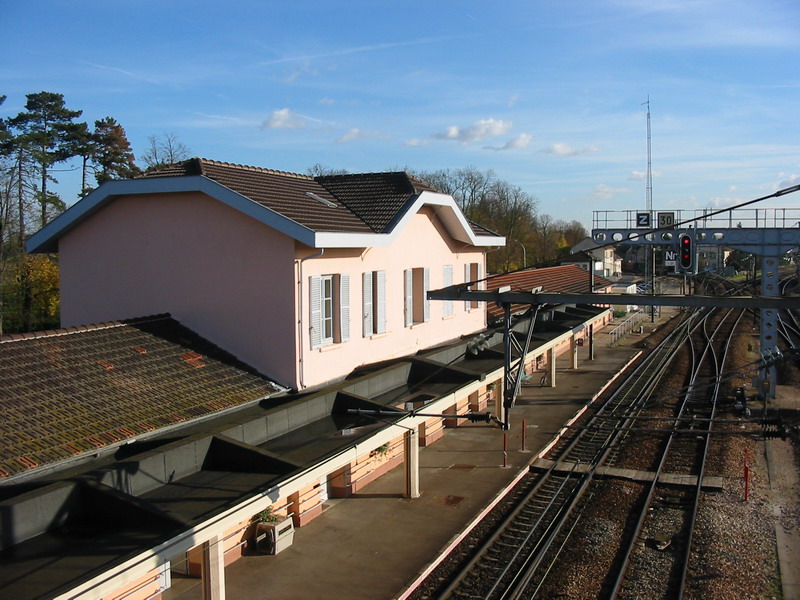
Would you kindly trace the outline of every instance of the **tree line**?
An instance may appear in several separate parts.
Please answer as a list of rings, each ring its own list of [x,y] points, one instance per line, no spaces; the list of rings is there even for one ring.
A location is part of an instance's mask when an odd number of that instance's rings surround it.
[[[82,197],[106,181],[135,177],[141,173],[124,128],[110,116],[95,121],[93,127],[79,120],[83,111],[68,109],[62,94],[44,91],[26,95],[25,109],[15,116],[0,120],[0,333],[48,328],[58,325],[58,279],[57,258],[53,256],[29,255],[25,252],[25,241],[30,234],[46,225],[66,208],[66,201],[53,191],[53,185],[58,183],[57,174],[66,167],[78,164],[81,171],[81,185],[77,197]],[[190,152],[172,133],[149,137],[149,145],[142,156],[145,169],[187,158]],[[0,106],[8,98],[0,94]]]
[[[466,167],[461,169],[429,172],[408,170],[412,175],[444,193],[451,195],[469,220],[506,237],[506,246],[495,250],[490,250],[487,255],[487,269],[489,273],[499,273],[537,265],[549,264],[568,254],[570,248],[588,236],[586,229],[580,222],[559,220],[538,211],[537,199],[519,187],[497,178],[493,170],[482,171],[474,167]]]
[[[43,91],[26,95],[25,109],[15,116],[0,120],[0,334],[57,327],[59,322],[58,264],[56,256],[26,254],[24,245],[28,236],[46,225],[66,208],[67,203],[53,189],[58,173],[66,168],[81,170],[81,184],[77,196],[82,197],[109,180],[133,178],[146,170],[190,158],[190,151],[172,132],[149,137],[138,164],[124,128],[111,116],[94,121],[93,127],[80,120],[83,111],[68,108],[62,94]],[[452,195],[468,219],[506,237],[507,245],[486,254],[488,272],[502,272],[552,261],[567,253],[570,248],[588,235],[580,222],[557,220],[537,210],[537,200],[522,189],[498,178],[493,171],[466,167],[458,170],[421,171],[405,168],[407,172],[444,193]],[[307,171],[311,175],[346,173],[316,164]],[[0,95],[0,106],[7,100]]]

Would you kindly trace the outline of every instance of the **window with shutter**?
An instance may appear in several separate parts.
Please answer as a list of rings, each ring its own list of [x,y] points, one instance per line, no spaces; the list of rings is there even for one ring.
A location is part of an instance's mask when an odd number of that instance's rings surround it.
[[[477,281],[482,279],[482,271],[480,263],[467,263],[465,266],[465,283]],[[465,309],[468,311],[478,308],[481,304],[477,301],[466,300],[465,303]],[[483,282],[470,286],[471,290],[483,289]]]
[[[406,326],[410,326],[428,321],[430,317],[430,313],[429,302],[426,297],[429,286],[430,275],[428,268],[413,268],[405,271],[405,322]]]
[[[322,344],[328,344],[333,343],[334,339],[334,281],[331,275],[321,276],[321,297],[322,319]]]
[[[309,325],[310,345],[312,349],[317,349],[325,345],[349,341],[350,320],[349,275],[333,275],[311,276],[309,280],[309,302],[310,312]]]
[[[373,272],[366,272],[362,274],[362,319],[363,323],[362,327],[363,337],[369,337],[373,335],[374,331],[373,280]]]
[[[364,320],[363,333],[364,337],[368,337],[376,334],[381,334],[386,332],[386,271],[374,271],[363,273],[363,286],[362,290],[363,298],[363,322]]]

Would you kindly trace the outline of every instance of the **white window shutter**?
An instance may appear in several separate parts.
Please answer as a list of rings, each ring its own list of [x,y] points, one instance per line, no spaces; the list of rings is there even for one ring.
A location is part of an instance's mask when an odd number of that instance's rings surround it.
[[[424,312],[423,321],[428,323],[430,320],[430,302],[427,297],[427,293],[430,288],[430,269],[425,266],[423,274],[424,278],[423,285],[423,314]]]
[[[405,326],[408,327],[413,324],[413,272],[410,268],[404,271],[404,293],[405,299],[404,303],[405,311]]]
[[[386,320],[386,271],[376,271],[376,289],[375,302],[373,308],[375,312],[375,321],[376,333],[380,334],[385,333],[387,329]]]
[[[477,264],[477,279],[481,282],[477,285],[477,289],[482,290],[486,289],[486,282],[482,281],[484,277],[483,271],[484,267],[482,261]],[[481,302],[477,305],[480,307],[484,307],[486,302]]]
[[[373,335],[373,288],[373,276],[372,272],[366,272],[362,274],[362,305],[363,311],[362,315],[363,325],[363,337],[369,337]]]
[[[444,265],[443,270],[443,287],[448,287],[453,285],[453,265]],[[445,300],[442,304],[442,313],[443,317],[448,317],[453,315],[453,302],[450,300]]]
[[[340,310],[340,338],[341,342],[347,342],[350,338],[350,302],[349,275],[344,274],[340,276],[339,296]]]
[[[470,277],[471,273],[470,263],[466,263],[464,266],[464,282],[466,283],[470,281]],[[469,300],[465,300],[465,310],[470,312],[471,308],[471,304]]]
[[[311,276],[309,279],[309,295],[310,317],[309,328],[311,349],[316,349],[322,346],[322,317],[321,294],[321,280],[320,276]]]

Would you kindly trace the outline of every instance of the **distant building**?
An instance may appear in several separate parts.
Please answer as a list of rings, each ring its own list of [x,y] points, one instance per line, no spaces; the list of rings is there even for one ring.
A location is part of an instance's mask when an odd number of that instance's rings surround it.
[[[698,244],[697,248],[698,264],[698,270],[703,271],[710,271],[718,273],[723,273],[728,257],[731,253],[731,250],[722,246],[709,244]]]
[[[602,247],[588,237],[583,240],[571,248],[571,254],[579,254],[583,252],[587,253],[592,259],[592,266],[594,273],[603,277],[610,277],[621,273],[623,259],[616,252],[614,246],[606,246]],[[583,263],[587,262],[585,259],[579,262]]]

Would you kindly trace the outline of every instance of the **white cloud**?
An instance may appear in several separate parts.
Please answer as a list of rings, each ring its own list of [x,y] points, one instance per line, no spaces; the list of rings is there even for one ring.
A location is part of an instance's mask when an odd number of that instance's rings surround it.
[[[593,198],[604,201],[610,200],[619,194],[627,194],[632,191],[628,188],[614,188],[605,184],[599,184],[593,189],[592,194]]]
[[[462,129],[454,125],[447,127],[445,131],[440,133],[436,133],[433,137],[440,139],[456,140],[463,144],[467,144],[487,138],[506,134],[510,131],[513,125],[511,121],[490,118],[479,120],[470,126]]]
[[[498,147],[484,146],[484,149],[498,151],[525,148],[529,145],[533,138],[532,134],[522,133],[511,139],[502,146]]]
[[[800,184],[800,175],[796,174],[788,174],[782,172],[778,174],[780,181],[773,185],[773,190],[779,190],[790,187]]]
[[[286,129],[293,130],[305,128],[309,125],[308,121],[303,117],[298,115],[288,108],[273,111],[268,119],[263,123],[262,127],[266,129]]]
[[[290,84],[295,82],[302,76],[309,75],[313,77],[318,75],[318,71],[310,66],[310,64],[307,60],[304,64],[288,72],[283,79],[284,83]]]
[[[430,145],[428,140],[422,140],[418,138],[413,138],[406,141],[403,145],[410,147],[422,147]]]
[[[712,197],[710,201],[711,208],[718,209],[722,209],[731,207],[741,203],[742,202],[741,198],[733,197]]]
[[[647,173],[646,171],[633,170],[630,175],[629,180],[642,180],[646,179]],[[658,177],[662,175],[661,171],[651,171],[653,177]]]
[[[509,99],[508,103],[508,107],[511,108],[515,106],[518,102],[520,98],[520,95],[516,93],[513,93]]]
[[[365,131],[358,128],[352,128],[337,139],[337,143],[345,143],[362,139],[373,138],[378,138],[382,137],[380,132],[372,131]]]
[[[221,115],[195,112],[192,118],[186,120],[181,123],[181,126],[203,128],[223,128],[228,129],[232,127],[236,127],[251,128],[259,126],[259,120],[255,118],[240,116]]]
[[[574,156],[587,153],[596,152],[600,149],[596,146],[592,145],[581,148],[574,148],[568,144],[564,143],[555,143],[548,147],[541,150],[540,152],[557,156]]]

